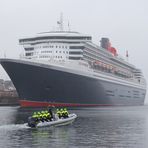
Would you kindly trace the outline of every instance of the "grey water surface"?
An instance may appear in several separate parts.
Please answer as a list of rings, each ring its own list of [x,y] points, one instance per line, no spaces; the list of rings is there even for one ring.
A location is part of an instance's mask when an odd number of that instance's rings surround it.
[[[22,147],[23,148],[39,148],[44,147],[44,148],[48,147],[53,148],[95,148],[99,147],[104,148],[148,148],[148,106],[136,106],[134,107],[110,107],[88,108],[70,108],[68,112],[75,113],[79,116],[78,117],[73,124],[67,126],[55,127],[50,127],[34,129],[28,128],[26,125],[28,115],[29,116],[35,111],[44,109],[46,108],[37,108],[33,109],[31,108],[9,107],[0,107],[0,148],[14,148],[12,147],[18,148]]]

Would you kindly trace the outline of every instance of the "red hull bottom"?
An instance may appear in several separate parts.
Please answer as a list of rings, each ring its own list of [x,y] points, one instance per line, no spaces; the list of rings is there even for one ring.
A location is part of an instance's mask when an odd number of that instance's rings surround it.
[[[66,103],[56,103],[42,102],[31,101],[25,100],[20,100],[20,103],[21,107],[45,107],[49,106],[62,107],[93,107],[97,106],[95,107],[100,106],[111,106],[113,105],[105,104],[80,104]]]

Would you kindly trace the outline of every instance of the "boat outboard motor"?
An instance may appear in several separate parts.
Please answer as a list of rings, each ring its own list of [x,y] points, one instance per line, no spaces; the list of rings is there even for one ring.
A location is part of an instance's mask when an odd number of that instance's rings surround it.
[[[32,127],[36,127],[36,119],[31,117],[28,117],[28,126]]]

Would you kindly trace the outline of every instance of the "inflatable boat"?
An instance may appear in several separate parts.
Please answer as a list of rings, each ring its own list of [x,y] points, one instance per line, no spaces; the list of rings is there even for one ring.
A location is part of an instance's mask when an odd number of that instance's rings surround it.
[[[28,118],[28,126],[32,128],[44,127],[51,126],[61,126],[71,124],[77,117],[77,115],[73,113],[74,114],[69,114],[67,118],[63,118],[62,116],[62,118],[58,118],[57,116],[51,121],[46,121],[42,122],[42,121],[37,122],[31,117]]]

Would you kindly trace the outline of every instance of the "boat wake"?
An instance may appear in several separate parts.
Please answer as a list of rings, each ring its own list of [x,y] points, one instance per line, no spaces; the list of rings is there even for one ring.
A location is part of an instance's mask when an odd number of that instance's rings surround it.
[[[25,124],[13,124],[1,125],[0,127],[0,131],[3,130],[7,131],[16,130],[24,129],[28,129],[31,128],[27,126],[27,123],[23,123]]]

